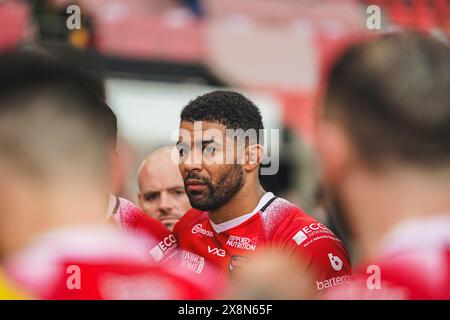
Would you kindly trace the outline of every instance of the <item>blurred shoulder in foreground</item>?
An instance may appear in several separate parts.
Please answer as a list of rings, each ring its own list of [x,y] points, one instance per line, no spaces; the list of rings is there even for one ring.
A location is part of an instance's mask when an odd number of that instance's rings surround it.
[[[318,128],[318,147],[328,198],[341,225],[352,238],[359,261],[352,283],[330,292],[328,298],[369,299],[450,299],[450,293],[450,48],[436,39],[418,33],[402,32],[383,36],[351,46],[336,63],[331,70]]]
[[[102,118],[105,114],[101,96],[90,86],[91,82],[83,72],[71,69],[62,63],[39,55],[17,52],[0,57],[0,145],[0,262],[7,277],[39,299],[200,299],[213,296],[216,291],[212,280],[202,282],[179,270],[176,266],[155,264],[142,241],[129,236],[104,222],[107,209],[107,196],[111,189],[112,181],[110,147],[111,137]]]

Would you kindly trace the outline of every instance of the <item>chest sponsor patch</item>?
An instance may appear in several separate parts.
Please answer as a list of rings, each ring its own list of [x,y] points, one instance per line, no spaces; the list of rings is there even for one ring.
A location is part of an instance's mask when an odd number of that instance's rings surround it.
[[[202,224],[196,224],[192,229],[191,231],[193,235],[197,234],[204,235],[210,237],[214,237],[214,235],[212,231],[204,229]]]
[[[208,253],[214,255],[216,255],[220,257],[225,257],[226,253],[227,252],[223,249],[216,248],[214,247],[208,246]]]
[[[185,251],[183,251],[182,258],[182,268],[189,271],[200,274],[203,270],[205,263],[205,259],[202,257],[198,255]]]
[[[231,235],[228,239],[226,243],[226,245],[236,248],[241,249],[252,251],[256,251],[256,241],[254,238],[253,240],[247,237],[235,236]]]

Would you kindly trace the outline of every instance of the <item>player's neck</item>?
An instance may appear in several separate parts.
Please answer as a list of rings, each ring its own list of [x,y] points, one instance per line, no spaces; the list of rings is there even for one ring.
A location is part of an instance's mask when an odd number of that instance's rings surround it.
[[[226,222],[251,212],[255,209],[265,192],[259,183],[252,185],[245,184],[237,194],[230,199],[225,205],[220,208],[216,210],[212,210],[208,213],[210,218],[213,223],[218,224]]]
[[[355,236],[358,243],[357,251],[367,253],[358,257],[365,260],[378,256],[384,250],[380,246],[385,238],[394,228],[408,220],[418,218],[441,214],[450,214],[450,198],[448,194],[450,178],[448,172],[438,173],[434,176],[420,174],[415,174],[405,171],[372,180],[370,184],[360,185],[355,184],[352,188],[346,190],[346,194],[353,193],[352,199],[347,205],[354,224]]]
[[[96,192],[90,189],[86,188],[86,192],[79,193],[61,192],[54,193],[50,190],[43,196],[39,202],[34,202],[34,206],[29,207],[27,211],[22,210],[17,213],[18,218],[13,220],[6,235],[6,241],[2,245],[1,251],[4,257],[11,255],[33,243],[37,237],[52,231],[80,226],[100,226],[105,225],[104,218],[106,207],[101,192]],[[21,232],[17,232],[20,228]]]

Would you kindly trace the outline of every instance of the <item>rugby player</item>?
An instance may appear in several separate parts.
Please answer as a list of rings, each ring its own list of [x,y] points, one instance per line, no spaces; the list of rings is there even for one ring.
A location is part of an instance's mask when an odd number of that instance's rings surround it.
[[[83,75],[58,63],[43,59],[38,56],[15,52],[0,57],[0,155],[0,266],[8,278],[35,297],[42,299],[183,299],[211,297],[211,293],[217,291],[207,289],[214,281],[198,283],[180,269],[154,263],[141,240],[127,235],[104,222],[106,207],[105,196],[111,188],[110,155],[103,114],[98,107],[99,103],[98,96],[85,86],[87,80]]]
[[[182,215],[190,208],[189,201],[187,197],[177,163],[171,162],[171,157],[172,147],[162,147],[150,153],[142,163],[138,172],[138,181],[139,189],[138,198],[140,208],[148,215],[159,221],[171,230]]]
[[[349,48],[332,68],[319,125],[318,145],[326,186],[341,225],[351,235],[359,261],[352,283],[329,292],[328,298],[349,299],[450,299],[450,64],[450,49],[443,43],[425,35],[406,32],[382,36],[377,39],[356,44]]]
[[[181,112],[180,135],[177,145],[179,152],[179,166],[192,209],[187,212],[175,226],[174,233],[183,252],[185,267],[197,273],[201,273],[210,266],[218,268],[232,279],[238,279],[240,266],[250,263],[255,253],[264,250],[288,253],[302,261],[298,270],[299,274],[313,273],[314,286],[319,290],[339,285],[349,280],[351,272],[349,256],[341,241],[325,226],[306,214],[297,206],[262,188],[259,179],[259,170],[263,155],[263,145],[259,133],[264,127],[259,109],[248,99],[239,93],[230,91],[214,91],[198,97],[187,105]]]

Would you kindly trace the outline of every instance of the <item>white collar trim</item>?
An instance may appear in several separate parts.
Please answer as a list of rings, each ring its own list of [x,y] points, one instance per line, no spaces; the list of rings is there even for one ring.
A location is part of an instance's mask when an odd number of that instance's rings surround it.
[[[214,224],[210,219],[210,223],[212,227],[216,233],[220,233],[226,231],[239,225],[251,218],[251,217],[257,213],[273,198],[274,198],[274,194],[271,192],[266,192],[261,198],[255,209],[251,212],[228,221],[218,224]]]

